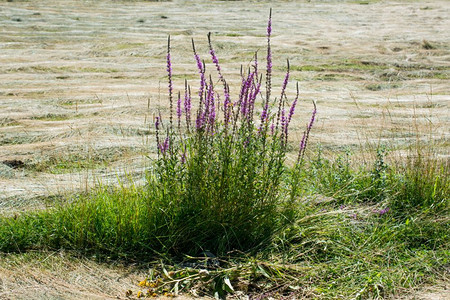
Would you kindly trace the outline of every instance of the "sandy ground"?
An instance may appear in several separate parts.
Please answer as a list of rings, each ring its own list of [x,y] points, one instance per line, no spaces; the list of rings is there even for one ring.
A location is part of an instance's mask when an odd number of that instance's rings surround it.
[[[291,64],[291,83],[288,93],[292,101],[295,91],[294,81],[300,82],[302,100],[290,136],[292,143],[297,143],[312,109],[311,100],[317,101],[319,113],[311,141],[313,146],[320,144],[326,149],[357,149],[360,145],[395,144],[405,148],[419,138],[427,145],[433,145],[437,154],[445,159],[449,159],[450,117],[448,110],[450,99],[449,71],[450,63],[450,1],[439,1],[182,1],[160,2],[128,1],[73,1],[64,0],[30,1],[0,1],[0,162],[15,160],[25,164],[17,168],[0,163],[0,214],[50,206],[48,197],[88,189],[98,182],[113,183],[123,176],[129,176],[140,182],[145,169],[155,152],[153,120],[157,112],[167,115],[168,103],[166,89],[165,57],[167,36],[171,34],[175,89],[182,89],[185,77],[194,88],[198,83],[195,64],[191,50],[191,38],[195,39],[198,52],[205,60],[209,59],[206,34],[212,32],[214,46],[234,96],[238,93],[239,70],[242,63],[246,68],[255,51],[259,51],[260,65],[264,65],[266,24],[269,8],[273,8],[274,95],[278,96],[287,58]],[[100,293],[90,290],[99,297],[115,297],[114,292]],[[0,297],[20,298],[9,292],[0,292]],[[207,62],[207,70],[213,70],[213,66]]]

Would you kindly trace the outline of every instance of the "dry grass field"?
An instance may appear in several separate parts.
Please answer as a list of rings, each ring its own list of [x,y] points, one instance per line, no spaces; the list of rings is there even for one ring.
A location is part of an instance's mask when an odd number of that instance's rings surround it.
[[[450,34],[450,2],[444,0],[426,1],[317,1],[189,1],[177,0],[166,2],[138,1],[73,1],[69,0],[29,1],[0,1],[0,214],[13,214],[20,211],[46,208],[68,192],[87,190],[99,182],[110,184],[129,176],[139,183],[150,158],[155,155],[154,118],[159,110],[163,116],[168,110],[165,64],[167,36],[171,34],[175,89],[183,89],[185,77],[193,86],[197,86],[197,72],[191,48],[191,38],[195,39],[197,50],[203,59],[208,60],[207,34],[212,31],[212,40],[226,77],[231,85],[231,94],[237,95],[240,82],[239,71],[242,63],[250,61],[257,50],[262,62],[265,54],[265,31],[269,8],[273,8],[274,91],[278,93],[286,66],[286,59],[290,60],[292,81],[300,82],[301,100],[293,127],[292,142],[297,144],[312,109],[312,100],[317,101],[318,119],[311,138],[311,149],[320,144],[327,151],[350,149],[356,151],[382,143],[396,145],[400,156],[402,148],[421,140],[443,159],[449,160],[450,132]],[[64,253],[39,253],[31,260],[20,255],[0,256],[0,299],[105,299],[125,296],[125,290],[133,288],[142,271],[131,267],[98,265],[90,261],[65,258]],[[293,98],[295,92],[293,83],[287,93]],[[436,293],[436,299],[445,299],[445,292]],[[431,299],[430,293],[418,298]],[[213,65],[207,62],[207,69],[213,70]]]

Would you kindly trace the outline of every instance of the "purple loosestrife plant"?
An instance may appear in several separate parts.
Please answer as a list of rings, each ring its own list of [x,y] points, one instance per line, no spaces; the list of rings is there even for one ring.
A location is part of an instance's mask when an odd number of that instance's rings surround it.
[[[158,149],[159,154],[154,178],[158,181],[150,186],[159,192],[164,209],[164,218],[171,220],[172,230],[179,239],[168,243],[177,249],[211,249],[218,252],[224,252],[237,248],[251,248],[271,239],[266,238],[279,226],[288,219],[287,200],[295,199],[293,189],[289,198],[282,184],[288,169],[285,165],[285,160],[288,149],[288,127],[294,116],[299,94],[297,84],[297,93],[289,108],[284,107],[288,102],[287,87],[289,83],[289,60],[286,73],[281,88],[281,95],[277,103],[271,103],[272,54],[270,45],[272,32],[272,12],[270,12],[267,28],[267,62],[265,81],[266,92],[261,91],[263,77],[258,74],[257,54],[248,70],[241,68],[241,84],[238,95],[232,96],[211,39],[211,34],[207,34],[210,58],[216,70],[216,82],[212,74],[206,81],[205,63],[201,61],[192,40],[192,46],[195,60],[200,78],[198,93],[192,96],[186,80],[184,90],[184,109],[182,109],[182,96],[179,92],[176,107],[176,113],[178,120],[178,132],[172,129],[172,97],[173,93],[170,40],[168,44],[167,67],[169,81],[170,125],[167,129],[167,136],[162,143],[159,136],[161,117],[157,118],[155,123]],[[299,149],[299,158],[294,168],[297,171],[303,157],[309,134],[315,119],[315,107]],[[191,112],[196,109],[195,128],[190,128]],[[259,116],[255,105],[261,100],[262,110]],[[221,81],[220,91],[216,90],[217,81]],[[277,108],[277,112],[270,112],[273,107]],[[191,103],[199,103],[194,109]],[[185,121],[180,117],[185,113]],[[184,226],[189,219],[189,227]],[[260,121],[255,125],[255,118]]]

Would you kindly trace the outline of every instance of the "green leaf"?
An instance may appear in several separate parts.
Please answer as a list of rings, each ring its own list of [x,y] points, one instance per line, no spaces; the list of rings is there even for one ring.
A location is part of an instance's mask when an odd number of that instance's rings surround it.
[[[262,275],[265,277],[270,279],[271,278],[270,276],[266,271],[261,265],[258,265],[258,268]]]
[[[225,295],[226,293],[224,289],[225,283],[224,285],[223,278],[219,277],[218,276],[215,280],[214,291],[214,297],[217,299],[225,299]]]

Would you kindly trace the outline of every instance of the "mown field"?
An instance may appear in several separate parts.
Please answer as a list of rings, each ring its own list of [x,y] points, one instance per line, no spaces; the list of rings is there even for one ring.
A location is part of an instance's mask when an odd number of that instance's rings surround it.
[[[100,299],[183,294],[206,297],[266,298],[309,299],[393,298],[446,299],[449,265],[449,125],[450,5],[445,1],[132,1],[0,1],[0,218],[0,299]],[[182,190],[186,188],[184,177],[159,171],[152,173],[162,156],[158,154],[155,123],[161,117],[166,127],[158,133],[165,137],[170,111],[166,65],[167,39],[170,34],[174,106],[179,90],[184,98],[185,80],[191,85],[195,110],[199,78],[191,38],[223,103],[222,85],[209,53],[208,32],[233,101],[237,100],[241,84],[241,70],[252,70],[254,54],[258,52],[258,65],[264,83],[267,55],[267,24],[269,9],[273,8],[271,46],[273,60],[271,101],[279,100],[289,58],[290,75],[286,93],[287,112],[296,95],[296,81],[299,85],[299,99],[289,129],[288,143],[280,146],[284,156],[279,180],[258,169],[260,156],[241,148],[232,154],[253,163],[255,170],[239,164],[229,174],[246,174],[245,181],[227,181],[229,192],[235,199],[215,207],[225,197],[209,191],[220,178],[211,168],[190,185],[211,203],[200,205]],[[316,101],[317,113],[299,171],[295,171],[299,145]],[[260,181],[274,191],[269,206],[241,203],[241,199],[266,199],[258,193]],[[261,120],[267,88],[263,83],[255,104],[255,120]],[[191,209],[187,217],[171,207],[169,199]],[[160,175],[180,184],[157,189]],[[148,212],[149,207],[163,210],[171,221],[157,219],[163,214]],[[200,269],[206,249],[216,256]],[[224,161],[211,155],[202,160],[214,165]],[[232,149],[233,142],[222,149],[211,141],[209,150]],[[257,213],[257,221],[246,227],[251,213]],[[219,221],[220,227],[198,220]],[[152,232],[152,223],[161,225]]]

